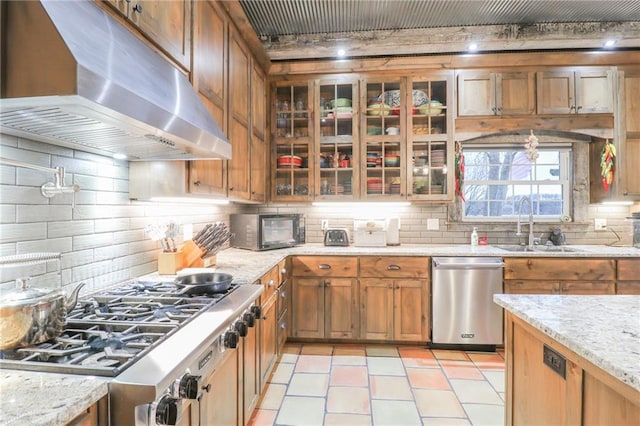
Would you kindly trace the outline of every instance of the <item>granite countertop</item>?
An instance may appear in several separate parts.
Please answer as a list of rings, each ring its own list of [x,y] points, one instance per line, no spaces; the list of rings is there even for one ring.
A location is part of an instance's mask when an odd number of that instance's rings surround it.
[[[595,296],[551,295],[500,295],[493,295],[496,303],[550,337],[619,380],[640,392],[640,296],[611,295]]]
[[[63,425],[68,423],[108,393],[107,379],[92,376],[86,376],[11,370],[0,370],[0,425],[14,426]]]
[[[233,248],[227,249],[217,254],[217,265],[207,270],[228,273],[234,276],[234,282],[241,284],[252,284],[280,261],[290,255],[337,255],[440,256],[557,257],[640,257],[640,250],[630,247],[584,246],[569,246],[581,252],[510,252],[493,246],[445,245],[429,245],[407,244],[390,247],[326,247],[321,244],[307,244],[291,248],[258,252]],[[107,393],[107,379],[75,375],[64,375],[49,373],[38,373],[14,370],[0,370],[0,425],[60,425],[66,423]],[[155,273],[141,278],[156,280],[173,279],[173,276],[159,275]],[[638,386],[638,372],[636,368],[633,381]],[[636,328],[636,336],[640,336],[640,332]]]

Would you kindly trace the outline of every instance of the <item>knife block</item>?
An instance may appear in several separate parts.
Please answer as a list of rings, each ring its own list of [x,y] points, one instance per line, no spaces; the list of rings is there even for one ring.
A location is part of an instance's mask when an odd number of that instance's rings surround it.
[[[184,254],[181,250],[176,252],[163,252],[159,254],[158,259],[158,273],[162,275],[174,275],[178,271],[185,267],[184,262]]]

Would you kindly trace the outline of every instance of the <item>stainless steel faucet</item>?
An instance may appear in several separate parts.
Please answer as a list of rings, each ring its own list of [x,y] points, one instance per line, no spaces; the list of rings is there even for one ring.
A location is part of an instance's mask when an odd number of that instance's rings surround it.
[[[528,248],[533,249],[536,239],[533,233],[533,209],[532,202],[530,198],[524,195],[519,202],[517,222],[517,229],[516,236],[522,236],[521,227],[521,218],[522,208],[525,201],[528,202],[529,208],[529,219],[528,223],[529,225],[528,244]]]

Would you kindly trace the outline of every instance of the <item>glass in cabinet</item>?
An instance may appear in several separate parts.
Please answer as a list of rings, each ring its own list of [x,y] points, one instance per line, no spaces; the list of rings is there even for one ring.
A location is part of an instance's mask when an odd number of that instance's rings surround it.
[[[317,162],[318,166],[318,175],[316,191],[316,199],[354,199],[358,175],[357,164],[358,148],[354,141],[358,140],[358,128],[356,124],[357,108],[357,83],[351,82],[327,81],[318,81],[317,128],[316,140],[318,141]]]
[[[366,103],[362,116],[362,134],[363,146],[361,155],[362,175],[361,193],[363,198],[370,199],[377,199],[404,198],[406,192],[404,179],[402,179],[406,154],[403,141],[405,136],[402,124],[406,111],[402,107],[406,84],[399,79],[387,81],[378,81],[368,80],[361,83],[363,90],[361,102]]]
[[[310,162],[311,144],[311,124],[309,106],[311,92],[307,83],[299,85],[283,86],[275,88],[275,112],[274,151],[275,175],[273,181],[273,198],[279,200],[308,200],[312,194],[312,174],[313,166]]]
[[[407,170],[407,186],[410,199],[444,200],[450,198],[449,193],[449,158],[452,154],[450,146],[448,134],[451,130],[450,115],[448,105],[450,97],[448,91],[449,81],[445,78],[441,80],[435,79],[414,79],[409,81],[413,103],[413,107],[407,110],[407,134],[408,158],[412,161]],[[416,99],[420,99],[420,103],[416,105]]]

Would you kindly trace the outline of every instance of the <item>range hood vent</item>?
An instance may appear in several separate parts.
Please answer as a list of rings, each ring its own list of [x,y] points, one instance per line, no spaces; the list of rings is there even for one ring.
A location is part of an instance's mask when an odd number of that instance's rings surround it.
[[[5,66],[2,79],[2,98],[0,102],[0,132],[24,137],[103,155],[125,154],[130,161],[152,160],[230,159],[231,145],[194,90],[185,75],[90,0],[74,1],[43,0],[7,2],[4,38],[12,41],[3,46],[2,59]]]

